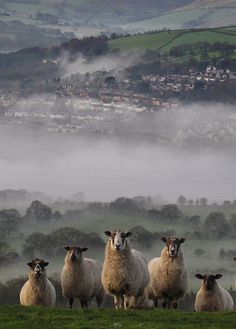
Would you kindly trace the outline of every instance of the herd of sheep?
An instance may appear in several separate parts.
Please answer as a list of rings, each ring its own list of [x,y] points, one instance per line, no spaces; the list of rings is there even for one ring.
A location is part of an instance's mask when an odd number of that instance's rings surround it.
[[[115,309],[135,307],[157,307],[160,301],[163,308],[177,308],[179,301],[186,295],[188,284],[188,274],[181,246],[186,239],[177,237],[161,238],[165,245],[161,252],[160,257],[154,258],[148,263],[143,254],[132,248],[128,238],[132,233],[117,229],[111,232],[106,230],[105,234],[109,237],[105,251],[105,258],[103,266],[98,260],[83,257],[88,248],[69,246],[65,247],[67,252],[61,275],[61,286],[64,297],[68,299],[69,307],[72,308],[74,297],[79,300],[82,308],[87,308],[90,301],[95,299],[99,308],[102,304],[106,294],[113,296]],[[25,306],[36,305],[55,306],[56,292],[46,273],[47,262],[37,258],[27,264],[30,268],[28,281],[23,286],[20,293],[20,303]],[[233,310],[234,304],[232,297],[216,280],[223,276],[219,274],[195,274],[196,278],[201,279],[201,286],[196,296],[195,305],[195,311],[222,311]]]

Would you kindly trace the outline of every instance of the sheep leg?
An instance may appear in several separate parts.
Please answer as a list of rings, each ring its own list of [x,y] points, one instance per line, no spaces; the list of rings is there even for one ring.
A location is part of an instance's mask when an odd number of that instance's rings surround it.
[[[80,304],[81,302],[81,307],[84,308],[88,308],[88,302],[86,301],[81,301]]]
[[[123,305],[121,304],[123,304],[122,301],[122,297],[118,295],[115,295],[114,298],[114,302],[116,310],[117,309],[121,309]]]
[[[166,309],[167,307],[167,302],[165,300],[163,303],[162,301],[162,305],[163,309]]]
[[[100,294],[96,296],[97,307],[100,308],[101,305],[104,299],[104,297],[105,297],[103,292],[101,293]]]
[[[131,299],[131,297],[127,296],[125,296],[124,301],[124,308],[125,310],[131,306],[129,305],[133,304],[133,307],[135,307],[137,302],[136,298],[134,296],[132,300]],[[129,302],[131,301],[131,303]]]
[[[158,298],[154,298],[153,302],[154,300],[154,307],[157,308],[158,306]]]
[[[173,308],[176,309],[178,308],[178,303],[176,302],[173,303]]]
[[[72,309],[73,301],[74,301],[72,296],[70,299],[69,297],[69,308]]]
[[[170,309],[171,307],[172,301],[168,301],[167,304],[167,309]]]

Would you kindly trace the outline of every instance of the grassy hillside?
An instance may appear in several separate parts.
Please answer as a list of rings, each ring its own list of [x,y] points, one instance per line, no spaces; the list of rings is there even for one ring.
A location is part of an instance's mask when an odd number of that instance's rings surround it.
[[[159,15],[166,11],[175,9],[192,2],[192,0],[181,0],[177,2],[170,0],[134,0],[130,1],[122,0],[118,1],[114,0],[86,0],[48,1],[42,0],[40,1],[3,1],[2,8],[12,15],[17,17],[29,17],[30,15],[34,17],[37,12],[52,14],[69,21],[70,19],[80,21],[89,21],[86,23],[102,22],[111,23],[116,21],[116,23],[135,20],[137,21],[145,18],[149,18],[155,15]]]
[[[124,37],[118,38],[110,41],[109,44],[112,49],[117,48],[123,51],[129,51],[133,50],[144,51],[148,49],[163,52],[169,51],[173,47],[183,44],[192,44],[200,41],[203,42],[215,43],[216,42],[228,42],[236,45],[236,27],[227,27],[229,28],[224,28],[192,30],[186,30],[164,31],[156,33],[150,34],[146,34]]]
[[[90,310],[83,311],[79,310],[51,309],[40,307],[23,308],[18,306],[5,306],[0,308],[1,329],[24,329],[28,328],[33,329],[59,329],[73,329],[78,328],[83,329],[87,329],[91,328],[96,329],[124,328],[135,329],[152,329],[156,328],[161,329],[198,329],[202,328],[215,329],[231,329],[235,328],[236,312],[224,313],[187,313],[175,311],[146,310],[144,311],[137,310],[121,311],[116,311],[112,309]]]
[[[224,3],[221,1],[195,1],[185,6],[177,9],[163,14],[153,18],[144,20],[138,22],[130,23],[124,26],[128,29],[142,31],[147,31],[154,30],[163,29],[164,27],[172,29],[179,29],[187,27],[191,28],[204,27],[218,27],[231,25],[235,25],[236,6],[235,1],[228,1]]]

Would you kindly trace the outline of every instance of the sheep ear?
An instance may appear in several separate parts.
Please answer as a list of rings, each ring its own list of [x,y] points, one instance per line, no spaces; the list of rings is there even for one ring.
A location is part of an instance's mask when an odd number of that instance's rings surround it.
[[[111,236],[113,234],[109,231],[105,231],[104,233],[108,236]]]
[[[31,268],[33,268],[33,261],[32,261],[28,263],[26,264]]]
[[[199,274],[195,274],[195,277],[202,280],[204,277],[203,275]]]
[[[125,237],[130,237],[132,234],[132,232],[125,232]]]
[[[162,240],[165,244],[167,241],[166,237],[162,237],[161,240],[161,242]]]
[[[184,243],[186,239],[185,238],[181,238],[180,240],[180,244]]]
[[[65,246],[64,249],[68,251],[70,250],[70,247],[69,246]]]
[[[43,266],[45,267],[49,265],[49,262],[43,262]]]
[[[215,280],[219,279],[224,275],[220,274],[215,274],[217,275],[214,275]]]
[[[88,248],[86,247],[82,247],[80,248],[79,248],[81,252],[84,252],[88,250]]]

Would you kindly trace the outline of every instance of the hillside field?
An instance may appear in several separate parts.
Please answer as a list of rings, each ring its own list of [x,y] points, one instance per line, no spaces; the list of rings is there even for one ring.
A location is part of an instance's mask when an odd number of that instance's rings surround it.
[[[235,329],[236,312],[222,313],[190,313],[175,311],[151,310],[139,310],[117,311],[113,309],[85,310],[48,309],[43,307],[35,307],[25,308],[18,306],[0,306],[0,313],[1,329],[49,329],[91,329],[125,328],[136,329],[152,329],[156,328],[161,329],[198,329],[202,328],[213,329]]]
[[[115,39],[109,41],[110,48],[113,49],[117,48],[123,51],[138,51],[142,52],[148,49],[151,50],[161,52],[161,53],[169,51],[173,47],[178,46],[184,44],[193,44],[197,42],[208,42],[212,44],[216,42],[227,42],[232,44],[236,44],[236,27],[226,27],[224,28],[207,29],[191,30],[186,30],[164,31],[148,34],[141,34],[132,36],[128,36],[122,37]]]
[[[209,8],[205,6],[197,6],[195,7],[184,7],[177,10],[166,13],[160,16],[155,17],[137,22],[129,23],[124,25],[125,29],[129,29],[132,31],[149,31],[161,29],[165,27],[171,29],[180,29],[186,27],[215,27],[231,25],[235,24],[236,6],[232,7]]]

